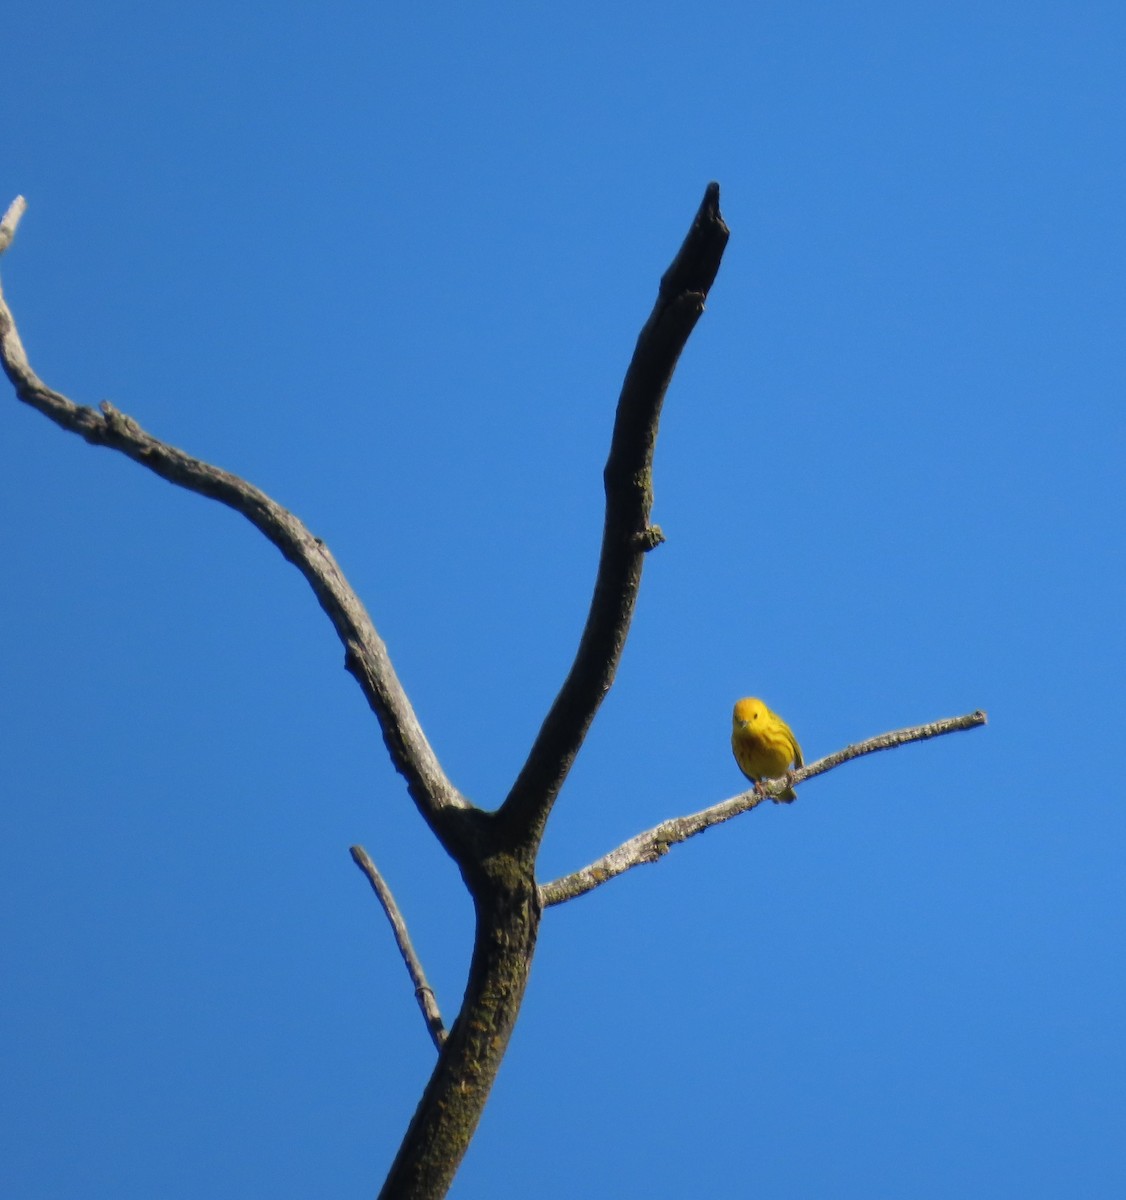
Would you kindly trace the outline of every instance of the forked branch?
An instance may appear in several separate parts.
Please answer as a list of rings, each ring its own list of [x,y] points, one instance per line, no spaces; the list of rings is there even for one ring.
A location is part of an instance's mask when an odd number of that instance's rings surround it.
[[[785,779],[766,784],[761,791],[750,790],[699,812],[668,820],[632,838],[585,868],[540,886],[541,902],[545,908],[580,896],[634,867],[658,861],[673,846],[707,829],[753,809],[767,799],[774,799],[789,786],[811,779],[857,757],[942,735],[974,728],[986,724],[986,713],[978,710],[970,714],[886,733],[847,747],[790,773]]]
[[[719,186],[711,183],[681,249],[661,280],[656,306],[642,330],[621,390],[604,479],[606,506],[601,555],[590,609],[574,662],[503,805],[495,815],[473,807],[447,779],[418,721],[371,620],[327,548],[295,517],[250,483],[157,440],[107,402],[97,410],[77,405],[45,385],[31,368],[9,310],[0,292],[0,362],[21,400],[88,442],[117,450],[172,483],[219,501],[245,516],[304,574],[346,649],[346,662],[378,719],[390,753],[424,819],[459,865],[475,904],[476,935],[462,1010],[447,1032],[392,895],[362,847],[351,852],[384,906],[438,1053],[434,1069],[381,1193],[386,1200],[444,1197],[476,1126],[507,1046],[526,987],[543,907],[573,899],[633,867],[661,858],[671,847],[853,757],[984,724],[983,712],[882,735],[828,756],[780,780],[642,833],[582,870],[537,888],[534,860],[547,817],[617,669],[638,594],[644,557],[663,537],[651,522],[653,456],[662,402],[677,363],[716,276],[729,234],[719,211]],[[18,197],[0,222],[0,254],[9,246],[26,205]]]
[[[640,334],[621,392],[605,473],[606,509],[602,551],[588,618],[573,665],[500,812],[488,814],[468,803],[446,777],[422,731],[370,619],[325,546],[299,520],[246,481],[162,443],[108,403],[97,410],[77,405],[46,386],[32,370],[10,313],[0,294],[0,360],[20,399],[88,442],[118,450],[168,481],[221,502],[243,514],[304,574],[346,648],[346,661],[377,716],[393,760],[426,822],[457,861],[475,903],[476,935],[462,1009],[443,1040],[436,1009],[426,1017],[439,1051],[433,1072],[380,1193],[388,1200],[444,1196],[478,1122],[506,1049],[526,987],[542,911],[533,866],[547,816],[597,710],[614,677],[636,601],[644,555],[661,541],[660,530],[650,524],[652,463],[660,409],[674,369],[718,270],[729,233],[718,209],[718,186],[711,184],[676,259],[661,280],[657,304]],[[373,866],[358,849],[353,853],[384,904],[423,1004],[430,994],[404,932],[399,932],[394,904]],[[9,243],[24,208],[18,201],[0,226],[0,251]]]

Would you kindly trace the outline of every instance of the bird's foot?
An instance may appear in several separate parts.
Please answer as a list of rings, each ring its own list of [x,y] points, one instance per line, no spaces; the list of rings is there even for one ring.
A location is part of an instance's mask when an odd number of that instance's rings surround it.
[[[787,770],[782,778],[785,782],[787,786],[785,790],[781,794],[774,797],[775,803],[791,803],[797,798],[796,793],[793,788],[794,774],[793,770]]]

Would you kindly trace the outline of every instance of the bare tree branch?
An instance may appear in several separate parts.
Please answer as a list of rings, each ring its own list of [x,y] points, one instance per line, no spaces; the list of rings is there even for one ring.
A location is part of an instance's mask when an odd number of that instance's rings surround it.
[[[114,448],[170,482],[220,502],[247,517],[306,578],[346,649],[345,666],[356,678],[380,724],[393,763],[406,780],[411,795],[424,818],[448,850],[454,854],[455,824],[441,818],[451,810],[464,810],[471,807],[446,776],[424,734],[373,623],[325,544],[311,534],[301,521],[254,486],[235,475],[194,458],[146,433],[134,420],[104,401],[97,410],[75,404],[43,383],[30,366],[11,313],[0,290],[0,363],[14,386],[19,399],[92,444]],[[18,198],[9,209],[0,228],[0,239],[10,239],[24,207]]]
[[[767,799],[775,799],[787,788],[824,773],[854,758],[905,744],[984,725],[988,719],[982,710],[970,714],[886,733],[847,747],[789,774],[783,779],[763,785],[761,791],[753,789],[696,813],[668,820],[632,838],[585,868],[541,886],[540,897],[544,908],[576,898],[634,867],[655,862],[673,846],[711,827],[753,809]]]
[[[440,1051],[448,1036],[432,989],[429,985],[420,961],[413,947],[402,915],[388,886],[362,846],[355,845],[350,848],[351,857],[367,878],[390,922],[395,939],[414,986],[415,996],[436,1049]]]
[[[15,234],[16,228],[27,206],[26,199],[22,195],[15,198],[0,221],[0,255],[8,248]]]
[[[577,897],[635,866],[654,861],[675,845],[853,757],[985,723],[983,712],[882,735],[850,747],[772,782],[692,815],[662,822],[582,870],[539,887],[534,866],[546,820],[586,733],[615,675],[636,603],[645,554],[663,539],[659,528],[650,524],[653,456],[662,402],[677,363],[716,276],[729,235],[719,211],[719,185],[710,184],[684,243],[661,280],[656,305],[642,330],[622,387],[604,477],[606,508],[601,554],[588,617],[573,664],[504,803],[495,814],[471,805],[448,780],[429,745],[369,616],[325,545],[294,516],[244,480],[159,441],[107,402],[94,411],[48,388],[32,369],[0,291],[0,362],[22,401],[89,442],[119,451],[170,482],[221,502],[248,518],[306,578],[346,649],[345,662],[379,721],[390,754],[424,820],[456,860],[474,903],[477,927],[462,1008],[448,1033],[390,890],[361,846],[351,847],[352,858],[367,877],[389,919],[438,1055],[431,1076],[380,1193],[387,1200],[445,1196],[476,1127],[511,1036],[526,988],[544,907]],[[0,254],[9,247],[26,206],[18,197],[0,222]]]
[[[386,1198],[444,1196],[476,1126],[508,1044],[526,987],[542,913],[534,862],[549,811],[597,709],[614,676],[635,604],[644,554],[661,540],[660,530],[650,525],[652,458],[661,403],[674,368],[715,277],[729,233],[718,212],[718,186],[710,184],[688,237],[661,282],[657,304],[642,331],[623,385],[604,479],[607,499],[602,554],[587,623],[573,665],[506,802],[496,814],[471,806],[446,778],[422,732],[373,625],[325,546],[295,517],[247,482],[155,439],[109,403],[98,411],[77,405],[46,386],[31,368],[10,312],[0,296],[0,361],[22,401],[91,443],[116,449],[169,481],[219,501],[243,514],[304,574],[346,648],[346,661],[380,722],[391,755],[427,824],[456,860],[475,904],[476,930],[465,995],[380,1194]],[[2,233],[9,242],[23,209],[15,204]]]
[[[604,472],[606,507],[600,560],[589,614],[572,667],[544,721],[526,761],[500,812],[513,829],[537,839],[601,702],[612,684],[635,607],[645,553],[664,540],[659,528],[649,523],[652,500],[652,463],[662,403],[680,355],[704,308],[705,299],[717,273],[730,232],[719,213],[719,184],[711,183],[679,252],[661,280],[656,305],[641,332],[621,390],[608,460]]]

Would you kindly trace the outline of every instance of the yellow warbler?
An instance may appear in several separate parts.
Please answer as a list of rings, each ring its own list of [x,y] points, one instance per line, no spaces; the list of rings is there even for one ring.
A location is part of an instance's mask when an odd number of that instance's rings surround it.
[[[761,780],[778,778],[786,774],[791,766],[800,767],[804,764],[800,745],[786,722],[757,698],[744,698],[735,703],[733,715],[732,750],[739,768],[759,788]],[[797,796],[791,787],[776,799],[788,802],[795,800]]]

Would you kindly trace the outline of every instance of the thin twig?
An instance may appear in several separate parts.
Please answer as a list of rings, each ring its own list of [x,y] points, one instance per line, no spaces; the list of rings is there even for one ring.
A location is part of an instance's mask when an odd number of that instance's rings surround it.
[[[131,418],[104,401],[98,410],[78,405],[46,386],[31,368],[10,311],[0,291],[0,363],[14,386],[19,399],[92,444],[113,448],[172,483],[223,503],[246,517],[304,575],[346,649],[345,665],[356,679],[379,722],[393,763],[403,776],[419,811],[447,849],[455,854],[456,823],[439,820],[444,811],[472,807],[447,778],[420,725],[370,617],[328,549],[298,518],[242,478],[195,458],[153,437]],[[0,227],[9,240],[23,209],[22,199],[16,199]]]
[[[988,719],[982,710],[970,714],[886,733],[847,747],[790,773],[786,778],[763,785],[761,792],[753,789],[696,813],[668,820],[634,837],[586,867],[541,886],[540,897],[544,907],[558,904],[582,895],[634,867],[658,861],[673,846],[711,827],[753,809],[767,799],[775,799],[787,788],[824,773],[852,759],[905,744],[984,725]]]
[[[368,879],[390,922],[395,939],[414,986],[415,996],[436,1049],[440,1051],[448,1035],[440,1014],[435,995],[428,983],[423,968],[410,940],[405,922],[389,888],[370,858],[361,846],[355,845],[349,849],[352,859]]]

